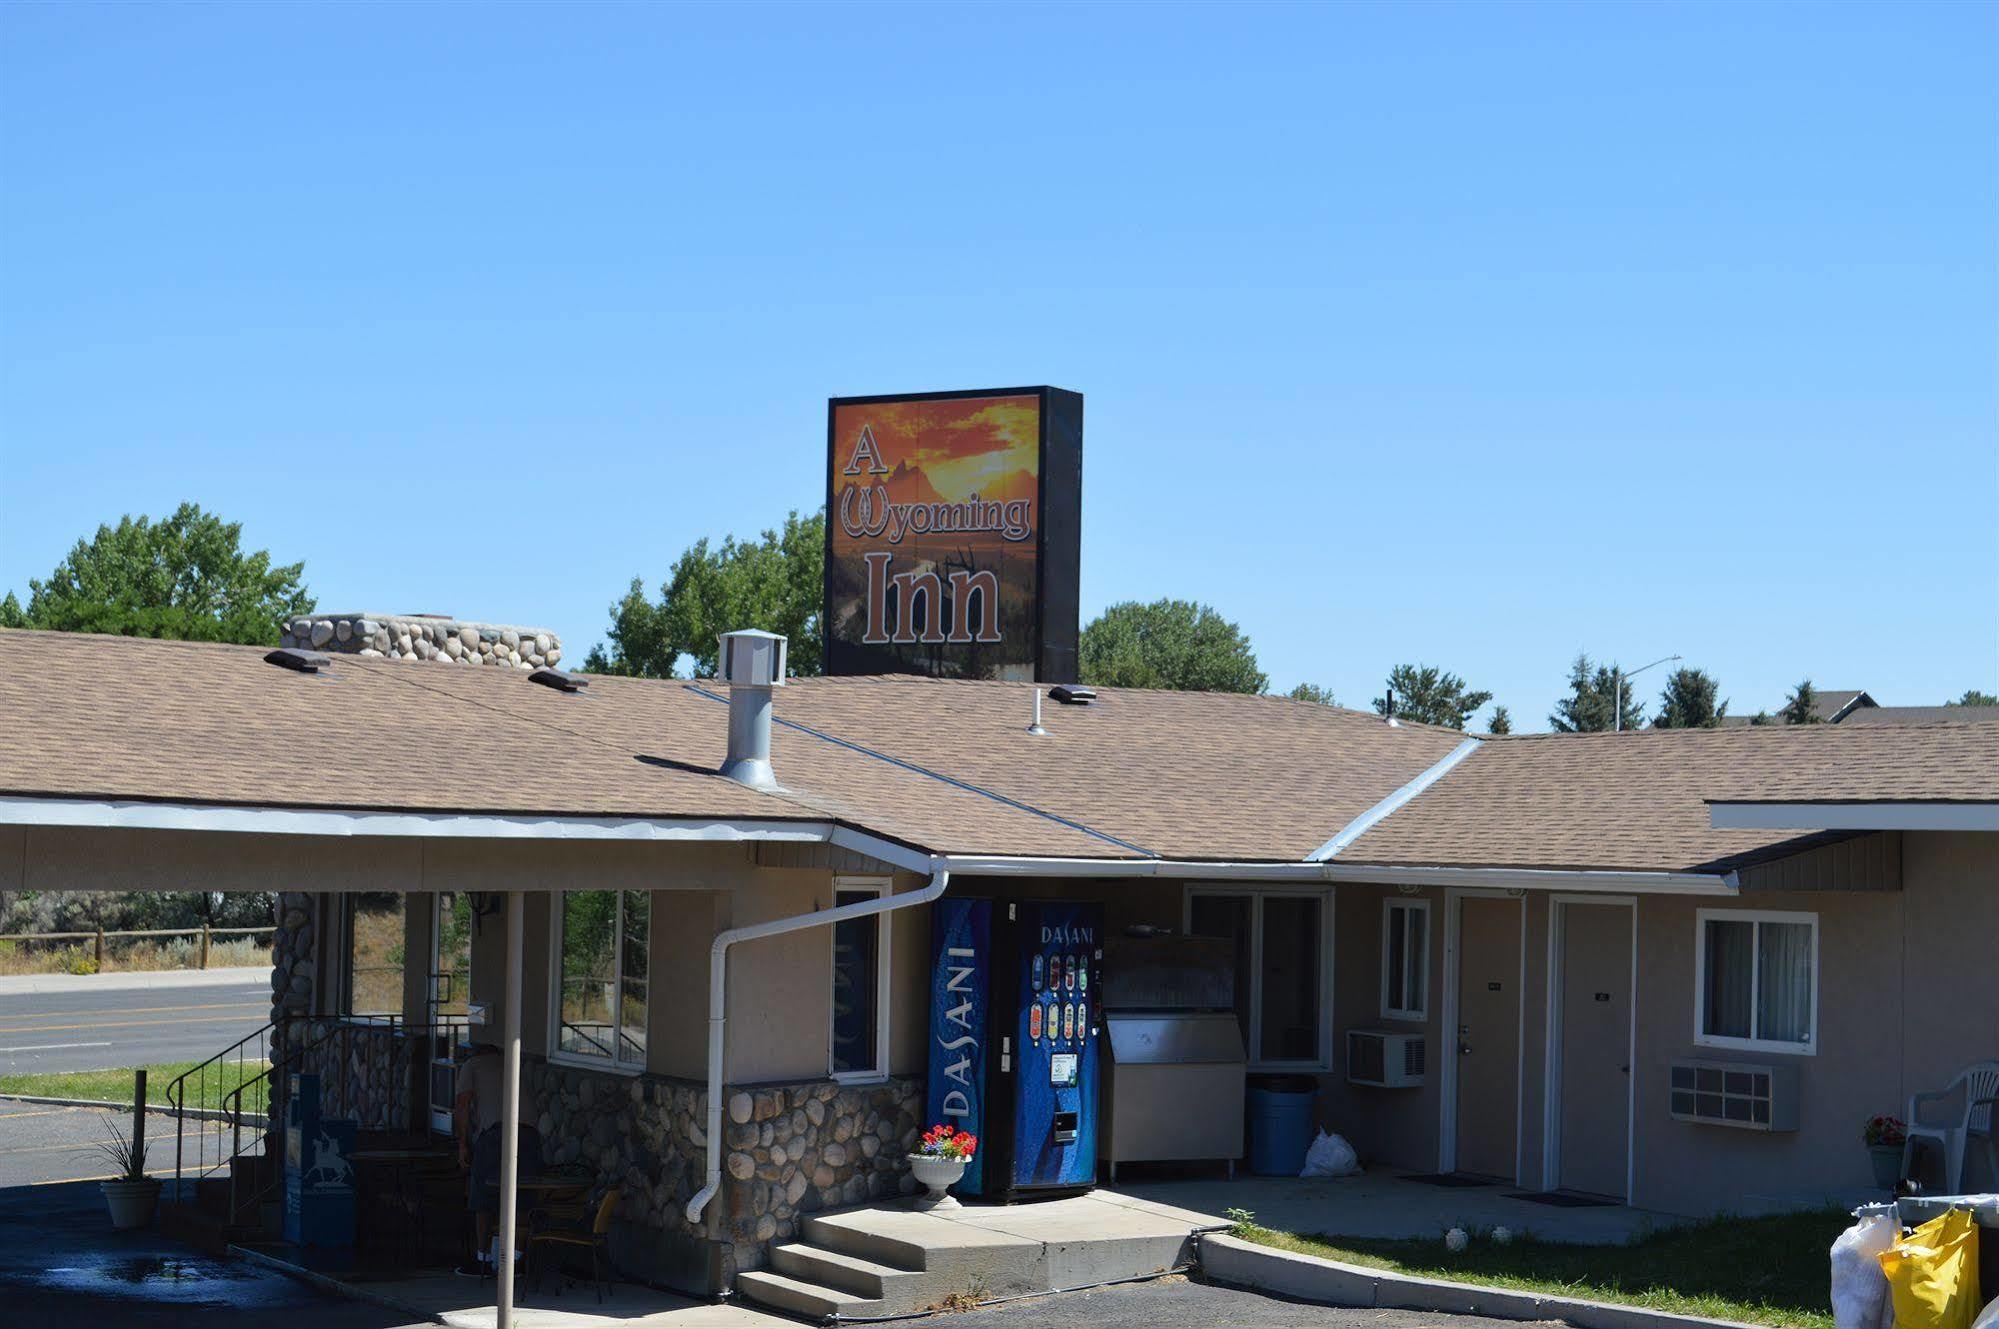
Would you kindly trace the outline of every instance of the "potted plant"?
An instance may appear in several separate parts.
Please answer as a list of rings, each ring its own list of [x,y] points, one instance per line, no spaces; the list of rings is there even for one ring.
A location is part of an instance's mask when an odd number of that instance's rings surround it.
[[[127,1230],[149,1225],[153,1220],[162,1183],[145,1175],[147,1146],[137,1134],[131,1140],[113,1132],[109,1139],[95,1146],[116,1164],[120,1175],[101,1183],[114,1229]]]
[[[1871,1156],[1875,1182],[1879,1188],[1892,1190],[1900,1180],[1901,1164],[1907,1137],[1905,1124],[1897,1118],[1889,1115],[1881,1115],[1870,1119],[1864,1128],[1863,1137]]]
[[[948,1194],[948,1188],[960,1180],[967,1164],[976,1153],[977,1137],[940,1123],[924,1133],[916,1152],[909,1156],[912,1173],[928,1192],[917,1199],[917,1207],[924,1209],[950,1209],[958,1207],[958,1201]]]

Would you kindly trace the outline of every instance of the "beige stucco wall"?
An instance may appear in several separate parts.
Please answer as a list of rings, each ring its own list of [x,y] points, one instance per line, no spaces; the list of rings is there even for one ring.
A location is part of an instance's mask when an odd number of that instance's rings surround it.
[[[1861,1125],[1873,1114],[1897,1112],[1902,1092],[1898,1048],[1903,1020],[1900,936],[1904,896],[1891,893],[1764,893],[1745,900],[1650,896],[1640,900],[1635,1097],[1634,1200],[1639,1206],[1693,1214],[1725,1205],[1742,1210],[1765,1208],[1795,1193],[1871,1186],[1870,1161],[1860,1142]],[[1817,1053],[1810,1055],[1710,1048],[1695,1044],[1697,910],[1757,909],[1816,913],[1818,920],[1819,1009]],[[1676,1121],[1669,1118],[1668,1067],[1674,1059],[1693,1058],[1795,1067],[1800,1107],[1798,1131],[1766,1132]]]

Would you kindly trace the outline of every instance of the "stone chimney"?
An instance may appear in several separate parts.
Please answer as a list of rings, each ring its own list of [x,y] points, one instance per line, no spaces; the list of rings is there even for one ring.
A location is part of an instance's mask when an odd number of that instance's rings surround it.
[[[526,670],[558,664],[563,656],[558,636],[546,629],[459,620],[448,616],[422,614],[322,613],[291,618],[281,626],[279,646],[380,658],[428,661],[456,665],[498,665]]]

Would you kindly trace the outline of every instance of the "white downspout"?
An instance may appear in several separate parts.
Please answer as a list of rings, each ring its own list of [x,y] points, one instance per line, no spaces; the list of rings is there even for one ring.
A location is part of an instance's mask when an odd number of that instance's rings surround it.
[[[702,1189],[688,1201],[684,1211],[689,1223],[698,1223],[720,1186],[723,1142],[723,1091],[727,989],[726,984],[726,960],[729,947],[740,942],[928,904],[945,894],[950,875],[943,859],[933,859],[930,882],[920,890],[732,929],[717,934],[712,944],[709,983],[710,1012],[707,1066],[706,1181]]]

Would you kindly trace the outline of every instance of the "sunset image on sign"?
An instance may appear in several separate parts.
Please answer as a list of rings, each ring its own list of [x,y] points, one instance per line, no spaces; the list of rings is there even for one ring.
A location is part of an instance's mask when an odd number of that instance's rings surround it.
[[[1034,678],[1042,413],[1038,394],[834,402],[831,412],[826,633],[829,667],[835,672],[920,672],[972,677]]]

